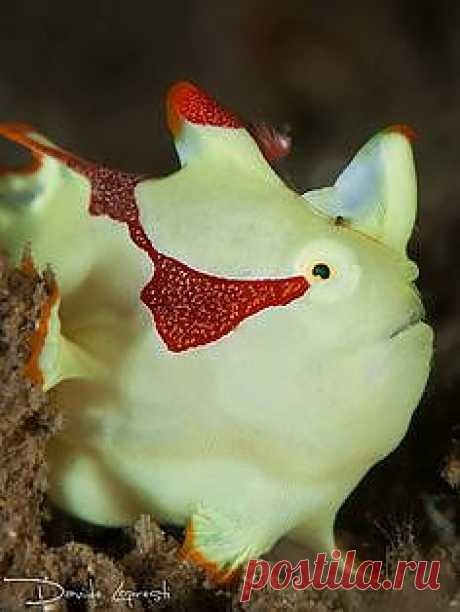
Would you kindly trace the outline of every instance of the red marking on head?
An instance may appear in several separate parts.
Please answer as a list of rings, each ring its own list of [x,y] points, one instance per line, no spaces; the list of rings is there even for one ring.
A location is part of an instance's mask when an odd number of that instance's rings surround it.
[[[134,198],[134,188],[143,177],[138,175],[113,170],[92,162],[87,161],[69,152],[51,145],[45,144],[34,138],[35,129],[30,126],[22,124],[0,124],[0,134],[28,148],[36,158],[42,159],[45,154],[60,161],[69,168],[86,177],[91,182],[91,194],[89,210],[92,215],[107,215],[115,220],[128,223],[132,219],[137,219],[138,213]]]
[[[151,311],[159,334],[171,351],[178,352],[203,345],[218,340],[232,331],[245,319],[266,308],[286,305],[306,292],[309,285],[305,277],[295,277],[283,279],[250,280],[228,279],[214,276],[197,271],[174,259],[162,255],[155,264],[154,277],[142,291],[141,298]]]
[[[405,137],[411,142],[414,142],[418,137],[417,133],[413,129],[407,125],[403,124],[396,124],[386,128],[385,132],[391,133],[392,132],[399,133]]]
[[[283,133],[264,123],[251,125],[249,130],[259,146],[266,159],[271,162],[284,158],[290,153],[292,140],[288,134]]]
[[[179,82],[172,86],[168,92],[167,101],[167,115],[168,125],[174,136],[178,135],[181,129],[183,120],[187,121],[194,124],[230,128],[239,128],[243,127],[243,123],[231,112],[219,106],[216,101],[194,85],[188,82]]]
[[[17,129],[13,130],[0,125],[0,133],[24,145],[40,155],[49,155],[58,159],[68,167],[86,177],[91,185],[89,212],[93,215],[108,215],[111,219],[127,224],[133,242],[148,255],[154,265],[153,279],[142,289],[141,299],[151,312],[159,335],[171,351],[179,352],[218,340],[228,334],[247,318],[269,307],[283,306],[300,297],[307,291],[309,285],[306,279],[300,276],[282,279],[226,279],[198,271],[175,259],[164,255],[155,249],[140,223],[138,207],[135,198],[135,187],[145,177],[109,169],[84,160],[61,149],[41,143],[28,134],[34,131],[27,127],[27,133]]]

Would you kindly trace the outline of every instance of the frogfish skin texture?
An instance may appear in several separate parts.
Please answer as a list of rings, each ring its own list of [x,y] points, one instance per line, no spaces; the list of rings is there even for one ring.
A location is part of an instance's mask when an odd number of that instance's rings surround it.
[[[31,355],[23,375],[46,390],[53,387],[66,424],[48,448],[50,496],[64,511],[96,524],[114,526],[131,524],[142,513],[150,513],[161,522],[187,526],[182,556],[204,567],[215,581],[226,581],[248,560],[264,554],[284,535],[317,552],[335,549],[333,528],[336,511],[368,470],[401,442],[426,384],[434,339],[414,284],[418,271],[405,252],[416,216],[416,181],[409,128],[395,125],[375,135],[355,156],[333,184],[301,195],[285,185],[270,164],[288,150],[288,140],[266,127],[251,128],[191,83],[177,83],[166,99],[168,124],[174,139],[181,168],[166,177],[145,176],[113,170],[65,151],[26,125],[0,124],[0,134],[28,148],[33,162],[21,170],[0,169],[0,243],[15,263],[30,243],[32,260],[23,262],[25,271],[51,264],[57,279],[31,341]]]

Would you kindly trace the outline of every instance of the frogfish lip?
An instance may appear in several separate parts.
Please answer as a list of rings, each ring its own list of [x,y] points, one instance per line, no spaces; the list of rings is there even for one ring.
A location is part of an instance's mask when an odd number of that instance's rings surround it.
[[[421,312],[414,311],[400,324],[392,331],[390,335],[390,339],[392,339],[418,324],[423,321],[423,313]]]

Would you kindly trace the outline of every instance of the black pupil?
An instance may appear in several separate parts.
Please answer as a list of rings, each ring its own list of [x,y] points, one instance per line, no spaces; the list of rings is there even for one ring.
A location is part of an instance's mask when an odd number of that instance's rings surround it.
[[[326,279],[330,277],[330,267],[323,263],[319,263],[314,266],[312,272],[313,276],[318,276],[322,278],[322,279]]]

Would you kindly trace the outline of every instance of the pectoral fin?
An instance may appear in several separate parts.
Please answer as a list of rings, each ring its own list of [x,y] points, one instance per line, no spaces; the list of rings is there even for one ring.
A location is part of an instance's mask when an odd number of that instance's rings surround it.
[[[224,584],[229,583],[236,579],[242,566],[252,558],[257,558],[271,548],[274,542],[273,535],[271,531],[256,524],[238,520],[237,517],[228,516],[216,509],[201,505],[193,515],[187,524],[185,541],[178,555],[183,559],[188,560],[205,570],[211,581],[217,584]]]
[[[59,313],[60,301],[59,288],[54,280],[49,296],[42,305],[40,315],[34,332],[29,340],[30,354],[24,369],[24,375],[35,384],[41,386],[43,390],[47,391],[63,380],[74,378],[92,379],[101,373],[101,366],[82,349],[73,342],[62,335]],[[30,273],[34,270],[32,261],[29,257],[23,260],[23,269]]]

